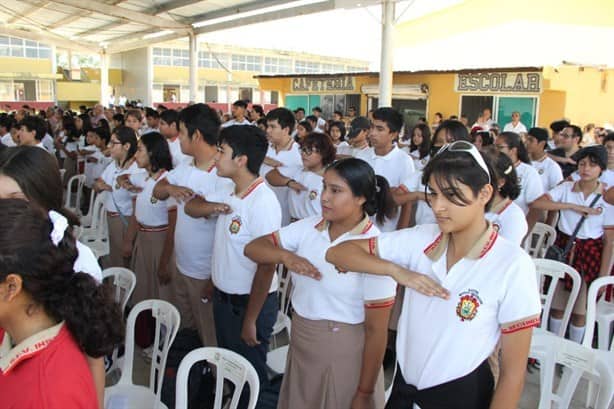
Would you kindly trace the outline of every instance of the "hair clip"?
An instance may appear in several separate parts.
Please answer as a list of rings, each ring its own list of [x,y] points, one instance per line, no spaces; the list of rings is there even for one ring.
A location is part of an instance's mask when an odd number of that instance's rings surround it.
[[[511,164],[504,172],[505,175],[509,175],[512,171],[513,170],[513,166]]]
[[[51,221],[52,221],[53,227],[50,236],[52,243],[57,247],[63,238],[66,230],[68,227],[68,222],[66,218],[62,215],[54,210],[50,210],[48,214]]]

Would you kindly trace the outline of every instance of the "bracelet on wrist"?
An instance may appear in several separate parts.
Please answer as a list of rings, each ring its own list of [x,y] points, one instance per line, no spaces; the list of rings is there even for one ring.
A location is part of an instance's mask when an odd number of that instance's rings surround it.
[[[286,187],[289,187],[289,184],[293,182],[295,182],[295,180],[293,179],[289,179],[286,183]]]

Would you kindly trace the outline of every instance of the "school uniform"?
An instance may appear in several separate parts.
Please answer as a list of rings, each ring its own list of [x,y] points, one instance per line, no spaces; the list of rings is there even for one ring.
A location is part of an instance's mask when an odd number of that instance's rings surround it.
[[[308,189],[298,192],[290,190],[288,197],[288,204],[291,221],[294,221],[321,214],[321,195],[323,188],[323,175],[304,169],[295,177],[296,182],[301,184]]]
[[[603,198],[604,189],[600,182],[595,191],[585,198],[579,187],[578,182],[568,181],[557,186],[547,193],[553,202],[571,203],[585,206],[589,206],[598,194],[602,195],[592,208],[601,209],[599,215],[588,215],[576,236],[572,251],[567,255],[567,263],[576,269],[582,276],[582,286],[573,310],[575,314],[586,315],[586,301],[587,289],[594,280],[599,277],[602,257],[604,252],[603,237],[605,230],[614,228],[614,207],[606,202]],[[571,210],[560,210],[555,245],[564,248],[582,216],[578,213]],[[559,283],[556,288],[553,303],[553,308],[564,310],[569,295],[565,290],[570,291],[572,283],[570,277],[566,277],[565,284]]]
[[[348,155],[360,159],[367,161],[373,154],[373,148],[367,145],[363,146],[365,147],[359,148],[355,148],[351,146],[341,148],[341,149],[337,150],[337,155]]]
[[[544,157],[537,161],[531,161],[531,165],[536,169],[541,180],[543,187],[545,193],[550,190],[563,181],[563,176],[562,171],[559,165],[552,159],[545,154]]]
[[[257,337],[261,344],[249,348],[241,339],[240,334],[257,265],[243,254],[246,244],[259,237],[277,231],[281,226],[281,208],[275,195],[262,178],[258,178],[240,195],[235,195],[234,188],[208,196],[207,200],[226,204],[233,210],[228,214],[222,214],[218,216],[213,247],[212,268],[212,278],[215,289],[213,308],[218,345],[238,353],[245,357],[255,368],[259,376],[261,388],[268,384],[266,356],[273,325],[276,319],[278,309],[276,292],[278,287],[277,276],[274,275],[269,292],[256,322]]]
[[[85,157],[84,173],[86,177],[84,184],[87,187],[91,189],[96,179],[98,179],[102,174],[107,167],[113,160],[109,158],[105,157],[98,147],[91,145],[84,149],[93,153]],[[92,158],[96,159],[96,162],[88,162],[87,159]]]
[[[217,346],[213,316],[212,302],[205,303],[201,301],[203,290],[211,276],[211,260],[213,249],[213,241],[217,217],[199,218],[194,218],[186,214],[184,209],[185,203],[180,201],[177,205],[177,220],[175,229],[174,248],[177,271],[175,286],[176,304],[182,316],[182,327],[196,328],[199,332],[202,341],[205,346]],[[217,175],[217,169],[213,163],[205,170],[198,169],[192,162],[183,164],[169,172],[166,178],[169,184],[191,188],[197,195],[207,198],[216,191],[230,189],[235,186],[230,179],[222,178]]]
[[[325,258],[327,249],[345,241],[375,237],[380,232],[367,216],[350,231],[331,242],[328,229],[329,224],[319,216],[312,216],[289,225],[274,233],[272,237],[276,245],[307,259],[321,272],[322,280],[315,280],[291,272],[293,287],[291,298],[294,311],[292,333],[284,377],[280,393],[278,408],[306,409],[317,408],[328,409],[349,408],[359,385],[365,338],[364,326],[365,308],[374,308],[393,305],[397,284],[391,277],[352,272],[341,274]],[[375,407],[384,407],[384,392],[383,377],[381,373],[375,388]]]
[[[603,170],[599,178],[599,181],[603,184],[604,188],[604,189],[608,189],[614,186],[614,170],[610,169],[605,169],[607,170]],[[573,173],[572,172],[571,176],[571,180],[576,181],[580,180],[580,177],[577,171]]]
[[[388,405],[392,408],[411,408],[414,402],[424,408],[458,408],[461,401],[463,408],[488,408],[493,392],[493,379],[487,360],[495,349],[501,335],[537,326],[541,311],[541,306],[534,265],[529,256],[515,244],[498,235],[491,224],[473,246],[467,255],[448,270],[446,264],[449,235],[442,233],[437,225],[423,225],[408,229],[382,234],[373,240],[371,245],[379,256],[411,270],[427,274],[451,292],[448,300],[423,295],[412,289],[406,288],[397,335],[396,351],[399,368]]]
[[[538,173],[531,165],[519,161],[515,168],[521,188],[520,195],[514,201],[523,211],[525,215],[528,214],[530,204],[538,198],[543,195],[544,191],[543,185]]]
[[[143,190],[137,194],[134,209],[134,213],[138,226],[131,261],[131,268],[137,277],[136,284],[131,300],[133,304],[148,299],[161,299],[175,304],[174,292],[172,288],[172,282],[166,285],[160,285],[157,274],[161,257],[165,244],[169,228],[168,221],[168,212],[176,212],[176,202],[171,198],[164,200],[158,200],[153,195],[153,190],[157,181],[166,176],[168,172],[164,171],[155,179],[145,173],[134,174],[129,177],[131,183]],[[174,277],[176,268],[175,257],[171,254],[166,270]]]
[[[185,155],[181,150],[179,137],[176,137],[172,139],[167,139],[168,144],[172,159],[173,168],[177,168],[180,164],[185,163],[189,164],[192,160],[192,157]]]
[[[241,121],[237,121],[236,119],[232,119],[226,122],[221,125],[222,128],[225,128],[236,125],[239,126],[245,126],[252,125],[252,124],[247,118],[243,118],[243,120]]]
[[[84,353],[63,322],[27,338],[13,347],[9,334],[0,328],[0,399],[3,408],[73,408],[98,409],[98,401],[93,378]]]
[[[416,203],[416,207],[414,219],[414,225],[429,224],[436,224],[436,219],[433,210],[425,200],[418,200]],[[419,170],[414,173],[405,181],[399,186],[400,189],[409,192],[414,192],[425,193],[425,185],[422,184],[423,171]]]
[[[522,122],[518,122],[515,126],[512,122],[508,122],[504,127],[503,132],[513,132],[519,134],[528,132],[526,127]]]
[[[125,169],[119,166],[116,161],[112,161],[106,168],[100,177],[108,185],[112,187],[112,191],[106,192],[105,207],[107,214],[107,218],[109,237],[109,254],[106,267],[130,267],[130,258],[124,258],[122,254],[122,247],[130,216],[133,214],[133,198],[137,195],[120,186],[117,180],[118,177],[124,175],[131,175],[146,172],[138,167],[135,161]]]
[[[376,154],[373,149],[371,156],[366,160],[374,170],[376,175],[381,175],[387,180],[391,188],[400,186],[415,171],[413,162],[409,156],[394,145],[391,151],[386,154],[381,156]],[[391,219],[386,218],[383,224],[377,226],[381,231],[391,231],[395,230],[400,216],[400,208],[396,215]]]
[[[350,148],[350,145],[345,141],[340,141],[338,144],[334,145],[336,149],[336,150],[338,154],[340,149],[343,150]]]
[[[102,271],[97,259],[91,249],[86,245],[76,240],[76,246],[78,254],[74,264],[73,268],[75,272],[82,272],[88,274],[94,278],[98,283],[102,282]]]
[[[63,183],[65,184],[69,181],[71,177],[77,174],[77,159],[69,156],[61,150],[60,152],[60,156],[63,157],[63,167],[65,171]],[[76,152],[78,149],[78,141],[71,141],[69,142],[64,142],[64,146],[66,151],[71,152]]]
[[[412,158],[414,165],[416,171],[422,171],[430,159],[430,155],[428,155],[424,156],[426,157],[420,158],[420,153],[418,149],[415,150],[410,152],[409,151],[409,156]]]
[[[50,134],[46,133],[41,142],[43,146],[49,153],[54,154],[55,154],[55,142],[53,138]]]
[[[284,165],[276,168],[283,176],[294,179],[303,168],[303,165],[300,151],[300,147],[298,143],[292,142],[291,146],[287,149],[277,152],[271,144],[265,156],[278,161]],[[278,187],[274,186],[269,186],[275,194],[281,207],[282,217],[282,225],[284,226],[290,223],[290,215],[288,202],[290,191],[288,187],[282,186]],[[267,173],[274,169],[272,167],[263,163],[259,173],[264,179]]]
[[[495,229],[501,236],[514,243],[520,246],[524,237],[526,236],[528,230],[528,226],[524,212],[511,199],[503,199],[501,202],[491,208],[489,212],[485,215],[486,219],[490,221]]]
[[[14,142],[14,141],[10,133],[10,132],[1,137],[0,142],[1,143],[7,147],[13,147],[18,145]]]

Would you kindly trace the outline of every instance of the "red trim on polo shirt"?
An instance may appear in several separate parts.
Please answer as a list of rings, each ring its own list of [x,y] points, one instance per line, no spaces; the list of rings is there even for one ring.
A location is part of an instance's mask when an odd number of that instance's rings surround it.
[[[373,309],[388,308],[394,305],[395,301],[395,297],[390,299],[378,302],[367,302],[364,304],[365,308],[369,309]]]
[[[360,233],[360,234],[364,234],[368,232],[371,228],[373,225],[373,223],[369,220],[365,227],[364,228]]]
[[[376,246],[377,244],[376,237],[372,237],[368,239],[369,254],[372,255],[376,255]]]
[[[528,328],[540,326],[539,325],[541,321],[539,316],[519,321],[512,324],[506,327],[501,329],[502,334],[508,334],[520,331]]]
[[[498,234],[496,230],[494,229],[493,229],[487,242],[483,248],[479,256],[479,258],[480,258],[484,257],[493,246],[498,238]]]
[[[240,197],[242,199],[246,198],[249,194],[250,194],[260,185],[264,182],[264,181],[265,180],[260,177],[258,177],[247,189]]]
[[[434,241],[423,250],[424,253],[428,255],[430,253],[437,247],[442,240],[443,238],[443,233],[440,233]]]
[[[207,170],[208,173],[210,173],[216,166],[215,160]]]
[[[325,219],[323,218],[313,227],[316,229],[320,231],[322,231],[325,223]]]
[[[272,240],[275,247],[280,247],[279,234],[279,233],[277,230],[276,232],[272,232],[271,235]]]

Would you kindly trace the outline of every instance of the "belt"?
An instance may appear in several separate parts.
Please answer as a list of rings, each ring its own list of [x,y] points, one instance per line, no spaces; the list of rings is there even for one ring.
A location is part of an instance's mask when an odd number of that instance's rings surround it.
[[[229,294],[222,291],[215,287],[215,297],[222,303],[232,304],[234,306],[242,307],[246,307],[248,303],[249,299],[249,294]]]
[[[160,232],[168,230],[168,225],[154,226],[147,226],[140,223],[139,222],[138,227],[139,231],[144,232]]]
[[[115,212],[107,211],[107,215],[111,217],[119,217],[119,213],[117,212]]]

